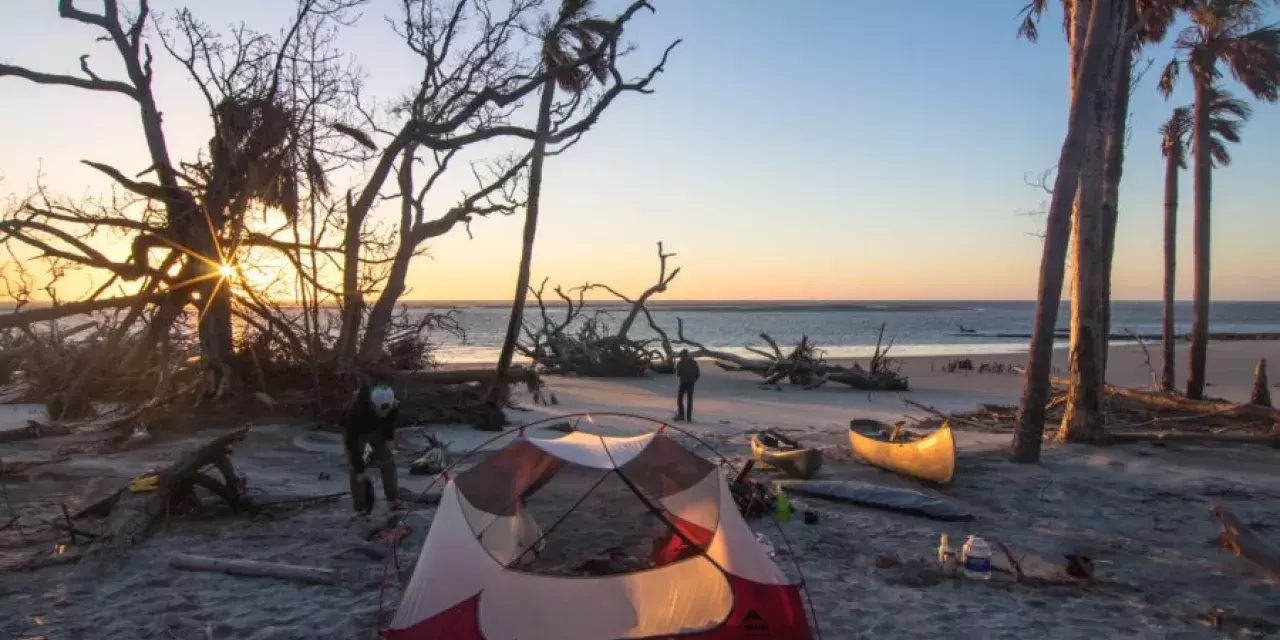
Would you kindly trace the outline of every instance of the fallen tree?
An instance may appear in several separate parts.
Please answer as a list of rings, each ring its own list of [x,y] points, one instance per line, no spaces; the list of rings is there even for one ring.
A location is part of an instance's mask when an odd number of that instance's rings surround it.
[[[805,336],[785,356],[773,337],[761,332],[760,337],[770,346],[771,352],[750,345],[745,349],[761,357],[757,359],[744,358],[727,352],[710,349],[684,335],[683,322],[678,321],[677,343],[694,347],[690,352],[692,357],[712,359],[723,370],[749,372],[764,378],[762,386],[776,388],[784,379],[807,390],[818,388],[830,382],[847,385],[856,389],[904,391],[909,389],[908,379],[900,375],[898,360],[887,356],[893,342],[885,345],[883,341],[885,326],[881,324],[875,349],[867,369],[856,363],[846,366],[827,362],[821,350]]]
[[[155,529],[161,519],[170,514],[181,513],[184,508],[199,507],[200,501],[193,491],[196,486],[201,486],[220,498],[234,511],[253,513],[258,509],[245,493],[243,483],[229,460],[231,446],[247,437],[248,428],[244,427],[213,439],[186,453],[178,461],[155,473],[154,485],[136,494],[128,487],[122,488],[110,498],[81,512],[85,515],[93,514],[106,520],[93,533],[102,539],[110,539],[114,545],[131,545],[146,539]],[[218,469],[221,480],[206,473],[206,468]]]
[[[675,358],[671,343],[666,334],[656,323],[646,305],[651,298],[665,291],[680,272],[679,266],[668,273],[668,260],[677,254],[664,252],[663,242],[657,242],[659,269],[657,281],[638,296],[630,297],[605,284],[586,284],[566,291],[558,286],[553,291],[565,304],[565,316],[555,321],[548,312],[545,296],[546,281],[529,293],[537,303],[541,325],[537,327],[526,321],[523,326],[524,339],[517,341],[516,349],[543,371],[554,374],[571,374],[595,377],[639,377],[652,370],[671,370]],[[604,291],[630,305],[615,331],[606,322],[609,311],[601,309],[589,316],[582,316],[586,307],[585,294],[597,290]],[[629,334],[641,315],[645,316],[649,326],[658,337],[653,339],[633,339]]]
[[[1098,444],[1121,444],[1141,442],[1165,443],[1258,445],[1280,447],[1280,413],[1273,408],[1249,404],[1238,404],[1220,400],[1193,400],[1170,393],[1106,385],[1104,393],[1103,416],[1106,422],[1106,431]],[[940,422],[946,420],[964,428],[993,433],[1011,433],[1016,422],[1017,406],[985,404],[972,411],[946,414],[915,403],[907,403],[932,415]],[[1055,390],[1047,400],[1045,410],[1046,422],[1051,424],[1061,421],[1066,397],[1061,379],[1054,379]]]

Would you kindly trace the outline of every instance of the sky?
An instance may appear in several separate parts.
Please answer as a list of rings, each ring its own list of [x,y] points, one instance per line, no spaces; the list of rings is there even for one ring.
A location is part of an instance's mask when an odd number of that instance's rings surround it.
[[[628,62],[633,70],[657,58],[668,42],[682,37],[652,95],[625,95],[572,151],[548,160],[532,277],[573,286],[591,280],[637,294],[657,278],[656,242],[663,241],[682,270],[666,299],[772,300],[1035,299],[1041,249],[1045,192],[1027,183],[1055,164],[1065,130],[1067,66],[1058,13],[1046,16],[1036,45],[1015,38],[1023,0],[915,3],[826,0],[655,0],[657,12],[636,17],[625,38],[639,47]],[[106,181],[78,163],[86,158],[141,170],[147,164],[136,111],[126,98],[0,78],[0,197],[28,194],[39,178],[57,193],[79,196],[105,193]],[[1212,290],[1215,300],[1280,300],[1280,260],[1272,231],[1280,213],[1274,169],[1280,164],[1280,105],[1257,104],[1231,166],[1214,173]],[[1167,45],[1143,52],[1155,63],[1135,92],[1122,190],[1113,290],[1116,299],[1159,299],[1162,274],[1163,165],[1157,129],[1174,106],[1190,102],[1189,81],[1167,102],[1155,90],[1155,78],[1172,52]],[[522,216],[483,219],[435,240],[410,269],[408,299],[485,300],[512,296],[521,242]],[[57,18],[55,0],[0,0],[0,60],[49,72],[76,73],[83,52],[102,76],[114,74],[111,49],[94,41],[94,30]],[[357,26],[343,33],[339,44],[366,72],[366,92],[387,101],[406,91],[421,68],[383,20],[399,3],[374,0]],[[200,96],[171,61],[158,62],[156,88],[173,150],[189,157],[208,137]],[[216,28],[242,22],[272,32],[286,22],[292,3],[280,0],[152,0],[157,12],[185,5]],[[1183,171],[1177,295],[1191,296],[1191,176]],[[607,16],[623,5],[619,0],[600,1],[599,13]]]

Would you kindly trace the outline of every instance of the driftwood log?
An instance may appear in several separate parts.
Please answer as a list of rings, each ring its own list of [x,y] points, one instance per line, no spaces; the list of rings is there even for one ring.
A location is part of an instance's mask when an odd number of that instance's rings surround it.
[[[1280,410],[1271,407],[1214,400],[1194,400],[1178,395],[1106,384],[1104,390],[1107,396],[1123,399],[1145,407],[1207,416],[1211,415],[1244,420],[1260,421],[1280,425]],[[1066,387],[1068,383],[1067,379],[1055,377],[1051,380],[1055,386]]]
[[[340,583],[339,573],[334,569],[301,566],[251,560],[218,558],[185,554],[175,554],[170,557],[170,565],[176,569],[192,571],[220,573],[237,576],[256,577],[269,577],[305,583],[336,586]]]
[[[218,437],[184,454],[177,462],[158,472],[156,485],[153,490],[135,494],[126,487],[113,497],[101,502],[102,507],[94,515],[106,514],[107,521],[99,537],[109,537],[116,545],[129,545],[142,541],[152,533],[160,520],[166,515],[180,510],[185,502],[194,498],[193,488],[198,485],[208,489],[226,501],[233,510],[253,513],[257,509],[245,494],[229,458],[232,445],[246,438],[248,428],[244,427]],[[217,479],[203,471],[208,468],[217,469],[222,479]]]
[[[760,338],[768,344],[771,351],[753,347],[746,348],[760,358],[746,358],[726,352],[710,349],[684,335],[683,321],[677,320],[677,342],[694,347],[690,352],[692,357],[712,359],[721,369],[733,372],[749,372],[764,378],[763,385],[774,386],[785,380],[808,389],[815,389],[829,382],[847,385],[858,390],[906,391],[909,387],[908,379],[898,374],[895,361],[887,356],[890,347],[883,344],[884,327],[882,324],[875,352],[870,361],[870,369],[865,369],[857,363],[847,366],[825,362],[819,349],[804,336],[788,355],[783,353],[776,340],[767,333],[761,333]]]
[[[1280,551],[1264,540],[1251,530],[1242,524],[1238,518],[1224,507],[1217,505],[1211,509],[1211,514],[1223,527],[1218,540],[1223,548],[1266,570],[1274,576],[1280,577]]]

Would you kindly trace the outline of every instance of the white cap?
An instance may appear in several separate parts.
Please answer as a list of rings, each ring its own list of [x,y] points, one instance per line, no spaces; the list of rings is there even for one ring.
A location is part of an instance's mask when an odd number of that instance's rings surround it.
[[[371,390],[370,399],[376,413],[380,416],[385,416],[396,403],[396,398],[394,393],[390,387],[383,385],[378,385]]]

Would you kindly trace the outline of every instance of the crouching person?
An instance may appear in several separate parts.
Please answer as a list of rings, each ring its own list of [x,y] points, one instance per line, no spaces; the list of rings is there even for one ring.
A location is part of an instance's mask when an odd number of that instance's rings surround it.
[[[355,511],[362,514],[369,514],[373,508],[374,496],[371,481],[365,476],[366,466],[365,451],[366,445],[373,450],[369,461],[380,469],[383,491],[390,509],[395,510],[403,508],[398,499],[398,485],[396,468],[392,451],[395,424],[399,410],[398,400],[390,387],[384,384],[373,385],[361,384],[343,418],[344,445],[348,459],[350,489]]]

